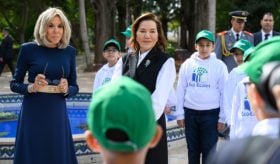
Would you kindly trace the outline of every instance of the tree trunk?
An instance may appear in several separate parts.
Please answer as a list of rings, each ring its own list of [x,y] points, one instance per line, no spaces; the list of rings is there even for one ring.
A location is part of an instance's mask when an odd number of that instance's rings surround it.
[[[187,11],[188,9],[187,18],[187,23],[188,27],[187,25],[188,33],[188,46],[187,46],[189,51],[192,52],[196,51],[195,50],[194,45],[195,35],[196,37],[195,28],[196,15],[195,11],[196,7],[195,6],[195,1],[198,1],[196,0],[187,0]]]
[[[121,49],[124,50],[125,48],[125,37],[120,33],[125,30],[128,25],[127,22],[126,7],[127,9],[126,2],[128,0],[118,0],[117,4],[118,16],[118,28],[116,29],[120,29],[115,32],[117,32],[116,37],[117,35],[118,40],[121,44]]]
[[[85,5],[85,1],[83,0],[79,0],[79,6],[80,22],[80,28],[82,43],[84,49],[85,55],[86,68],[90,68],[92,65],[92,60],[90,52],[88,40],[89,40],[88,37],[87,26],[86,22]]]
[[[187,33],[188,27],[187,23],[188,17],[187,19],[188,13],[188,5],[187,7],[188,2],[187,1],[189,0],[181,0],[181,4],[180,15],[181,20],[179,21],[181,21],[180,36],[180,42],[179,47],[183,49],[186,49],[187,47]]]
[[[94,35],[95,45],[95,63],[101,64],[105,63],[105,61],[102,55],[103,47],[104,42],[110,38],[113,37],[114,25],[114,17],[113,13],[116,1],[117,0],[91,0],[91,2],[93,6],[93,10],[95,14],[95,26],[94,31],[95,37]]]
[[[208,18],[209,26],[209,30],[215,34],[216,28],[215,30],[216,24],[216,0],[209,0],[209,4],[208,2],[209,8],[209,13]]]
[[[195,7],[195,26],[194,33],[196,34],[200,31],[204,29],[208,29],[209,27],[209,21],[208,16],[209,11],[208,0],[196,0]]]
[[[129,5],[131,9],[131,12],[133,16],[134,20],[141,15],[143,2],[142,0],[130,0],[130,5]]]
[[[163,14],[161,21],[164,34],[167,39],[168,37],[167,35],[168,31],[168,25],[169,19],[164,15]]]

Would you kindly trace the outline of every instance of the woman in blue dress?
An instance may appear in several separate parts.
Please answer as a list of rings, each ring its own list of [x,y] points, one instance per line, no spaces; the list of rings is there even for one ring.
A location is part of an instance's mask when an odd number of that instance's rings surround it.
[[[75,95],[78,91],[75,57],[76,53],[76,49],[69,45],[69,41],[71,36],[71,31],[70,24],[62,11],[57,8],[49,8],[40,15],[36,23],[34,31],[35,42],[26,43],[22,45],[19,53],[15,75],[10,85],[12,91],[24,95],[19,118],[17,130],[15,155],[14,164],[77,164],[69,120],[66,108],[66,98]],[[25,76],[28,71],[27,82],[24,82]]]

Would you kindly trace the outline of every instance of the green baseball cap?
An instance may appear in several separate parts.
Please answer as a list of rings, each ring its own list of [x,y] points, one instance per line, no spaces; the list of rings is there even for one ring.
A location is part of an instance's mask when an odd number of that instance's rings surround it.
[[[254,47],[253,46],[249,48],[244,52],[243,57],[243,62],[247,62],[251,57],[251,56],[254,51]]]
[[[103,48],[103,52],[108,46],[112,45],[115,46],[118,50],[119,52],[121,50],[120,45],[120,43],[114,39],[111,39],[105,42]]]
[[[87,116],[87,120],[89,128],[102,147],[108,150],[122,152],[135,152],[145,147],[149,143],[156,133],[156,120],[152,105],[151,93],[141,84],[127,77],[122,77],[114,81],[106,84],[96,91],[90,104]],[[124,137],[120,137],[120,132]],[[113,132],[118,132],[118,135],[117,135]]]
[[[131,25],[127,27],[125,31],[121,32],[121,35],[122,33],[125,37],[130,38],[132,34],[131,33],[131,26],[133,25]]]
[[[280,61],[280,53],[279,49],[280,43],[280,36],[276,36],[272,38],[262,42],[255,47],[254,51],[251,55],[251,57],[250,61],[243,64],[239,67],[240,71],[244,71],[250,78],[251,81],[257,84],[259,84],[261,75],[262,75],[262,68],[264,64],[274,61]]]
[[[204,38],[209,40],[214,43],[215,41],[214,36],[212,32],[207,30],[203,30],[199,32],[196,36],[195,43],[197,43],[199,39]]]
[[[234,52],[234,49],[238,48],[239,49],[244,52],[251,47],[252,47],[251,43],[249,41],[242,39],[238,40],[237,42],[235,42],[233,46],[230,50],[230,52]]]

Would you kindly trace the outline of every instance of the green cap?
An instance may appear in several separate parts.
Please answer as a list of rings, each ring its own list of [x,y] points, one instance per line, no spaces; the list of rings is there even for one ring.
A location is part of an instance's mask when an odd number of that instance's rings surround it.
[[[252,57],[251,56],[254,51],[254,47],[253,46],[251,47],[244,52],[243,58],[243,62],[247,62],[250,58],[248,57]]]
[[[207,30],[203,30],[199,32],[196,36],[195,43],[197,43],[199,39],[204,38],[209,40],[214,43],[215,41],[214,36],[212,32]]]
[[[257,84],[259,84],[261,75],[262,75],[262,67],[267,63],[274,61],[280,61],[280,53],[279,49],[280,43],[280,36],[276,36],[272,38],[262,42],[255,47],[254,51],[251,55],[251,57],[250,61],[245,63],[241,65],[239,69],[242,71],[243,71],[249,76],[251,81]]]
[[[151,93],[142,85],[127,77],[122,77],[114,81],[106,84],[96,91],[90,104],[87,119],[89,128],[102,147],[108,150],[122,152],[135,152],[145,147],[149,143],[156,133],[156,123],[155,116],[152,105]],[[113,131],[117,131],[121,131],[128,138],[124,140],[116,139],[115,140]]]
[[[120,43],[114,39],[111,39],[109,40],[104,43],[103,50],[104,51],[107,47],[112,45],[116,47],[118,50],[119,52],[121,50],[120,45]]]
[[[122,33],[125,37],[130,38],[132,34],[131,33],[131,26],[133,25],[131,25],[127,27],[125,31],[121,32],[121,35]]]
[[[235,42],[233,46],[230,50],[230,52],[234,52],[234,49],[238,48],[239,49],[244,52],[251,47],[252,47],[251,43],[247,40],[241,39],[239,40],[236,42]]]

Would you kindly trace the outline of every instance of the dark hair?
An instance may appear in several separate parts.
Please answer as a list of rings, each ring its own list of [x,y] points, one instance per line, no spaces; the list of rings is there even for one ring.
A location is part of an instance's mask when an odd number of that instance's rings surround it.
[[[261,78],[260,79],[260,83],[256,84],[258,92],[260,93],[260,95],[271,108],[272,106],[272,109],[277,111],[276,101],[273,94],[272,93],[272,88],[276,85],[280,84],[280,80],[279,76],[280,72],[280,62],[278,61],[273,61],[275,62],[270,62],[263,65],[262,70]]]
[[[119,129],[108,129],[106,133],[106,135],[107,139],[108,139],[115,142],[125,142],[129,141],[129,137],[128,136],[123,130]]]
[[[156,45],[158,47],[162,49],[163,50],[165,50],[167,46],[167,41],[164,34],[161,23],[157,17],[153,13],[147,12],[149,13],[146,13],[137,18],[134,22],[131,29],[132,33],[131,42],[133,47],[137,52],[140,48],[140,47],[139,43],[136,40],[136,33],[138,29],[141,22],[144,21],[151,20],[155,22],[157,27],[158,37],[158,41]]]
[[[6,27],[2,29],[4,30],[2,31],[5,31],[9,33],[10,31],[8,27]]]
[[[273,16],[272,12],[268,12],[264,13],[262,18],[262,20],[265,15],[272,16],[273,18]]]

